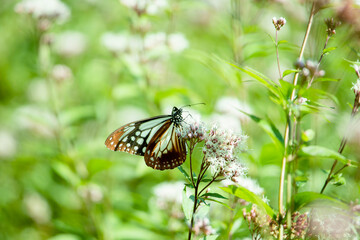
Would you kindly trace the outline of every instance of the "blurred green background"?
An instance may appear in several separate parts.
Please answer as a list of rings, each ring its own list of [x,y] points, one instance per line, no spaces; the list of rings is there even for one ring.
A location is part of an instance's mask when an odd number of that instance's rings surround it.
[[[248,134],[248,153],[243,156],[249,168],[249,175],[259,182],[272,206],[276,208],[281,158],[282,154],[259,126],[237,110],[242,110],[272,121],[282,133],[284,128],[285,116],[281,108],[269,100],[267,89],[226,63],[229,62],[251,67],[277,81],[278,77],[274,44],[269,36],[275,37],[275,30],[270,19],[274,17],[286,17],[287,23],[279,33],[279,40],[289,41],[280,46],[281,70],[293,69],[305,31],[310,5],[299,1],[187,0],[148,1],[152,8],[144,12],[137,12],[128,5],[130,1],[102,0],[62,1],[65,6],[56,1],[39,1],[43,15],[34,16],[37,10],[30,9],[26,2],[2,0],[0,9],[0,239],[43,239],[62,240],[87,239],[185,239],[187,230],[181,211],[181,206],[161,203],[161,190],[153,190],[162,183],[184,181],[182,174],[176,169],[169,171],[157,171],[146,167],[142,157],[108,151],[104,145],[105,138],[115,129],[128,122],[161,114],[169,114],[172,107],[198,103],[207,104],[192,107],[189,111],[199,114],[208,125],[218,121],[219,125]],[[344,59],[356,61],[358,57],[359,40],[353,33],[354,27],[344,22],[328,45],[337,48],[323,59],[321,67],[326,73],[326,77],[340,80],[335,82],[318,82],[313,86],[337,97],[322,99],[323,112],[304,117],[302,126],[303,130],[312,129],[316,132],[312,143],[337,150],[348,122],[354,97],[351,87],[356,78],[354,71]],[[326,38],[324,19],[338,16],[343,3],[337,2],[317,13],[304,58],[318,61]],[[299,163],[300,175],[309,177],[300,189],[319,192],[333,161],[307,160]],[[346,186],[330,186],[327,193],[347,201],[359,198],[359,171],[351,168],[344,171]],[[209,217],[214,230],[225,236],[229,225],[230,210],[213,203]],[[359,159],[360,130],[355,128],[343,155],[355,160]],[[239,220],[239,228],[233,233],[233,239],[242,239],[249,236],[247,225]],[[292,74],[284,79],[292,82]]]

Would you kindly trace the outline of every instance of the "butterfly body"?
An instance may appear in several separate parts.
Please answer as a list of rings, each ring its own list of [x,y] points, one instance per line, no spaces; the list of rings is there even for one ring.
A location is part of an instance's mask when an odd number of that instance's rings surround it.
[[[172,111],[171,115],[162,115],[138,121],[127,124],[119,128],[109,135],[105,142],[106,147],[114,151],[120,151],[132,154],[143,156],[147,166],[160,170],[171,169],[181,165],[186,159],[186,146],[185,142],[177,133],[177,129],[181,129],[181,124],[183,120],[181,108],[174,107]]]

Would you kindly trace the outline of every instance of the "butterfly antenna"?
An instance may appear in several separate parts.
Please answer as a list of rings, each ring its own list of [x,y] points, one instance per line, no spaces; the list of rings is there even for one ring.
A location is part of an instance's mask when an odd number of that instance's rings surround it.
[[[194,103],[196,104],[191,104],[183,106],[180,108],[190,107],[196,105],[207,105],[204,103]]]

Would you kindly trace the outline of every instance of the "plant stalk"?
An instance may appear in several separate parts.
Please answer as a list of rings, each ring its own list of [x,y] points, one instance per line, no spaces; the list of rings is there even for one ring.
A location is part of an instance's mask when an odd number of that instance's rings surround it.
[[[292,114],[290,110],[288,113],[287,119],[284,136],[284,153],[282,161],[282,165],[280,178],[279,191],[279,206],[278,204],[279,212],[279,216],[283,216],[285,212],[283,206],[283,202],[285,175],[288,155],[288,151],[290,135],[290,121]],[[300,61],[303,57],[304,52],[307,41],[309,36],[315,13],[315,1],[314,3],[313,1],[311,10],[305,35],[301,47],[299,57]],[[279,232],[279,236],[278,239],[282,240],[283,238],[284,229],[282,224],[280,224]],[[299,73],[297,71],[294,76],[293,83],[294,87],[295,86],[297,85]],[[295,91],[295,87],[292,91],[290,99],[291,103],[295,98],[296,90]]]

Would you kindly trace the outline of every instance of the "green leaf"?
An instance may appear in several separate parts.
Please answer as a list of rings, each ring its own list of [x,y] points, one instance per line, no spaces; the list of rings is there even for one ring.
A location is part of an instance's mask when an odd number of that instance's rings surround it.
[[[254,121],[259,124],[266,133],[268,134],[275,144],[277,144],[280,149],[282,149],[284,145],[284,141],[282,136],[280,132],[276,127],[271,121],[270,119],[265,120],[260,118],[256,116],[243,111],[239,109],[238,110],[249,117]]]
[[[73,186],[77,186],[80,182],[80,178],[71,170],[69,166],[61,162],[53,162],[52,165],[53,170],[61,177]]]
[[[332,51],[336,49],[336,47],[329,47],[331,48],[327,48],[323,50],[323,54],[327,54]]]
[[[279,42],[278,40],[278,45],[283,44],[289,42],[286,40],[280,40]]]
[[[101,171],[103,171],[109,169],[113,164],[113,162],[105,159],[91,159],[87,164],[87,168],[91,176]]]
[[[206,193],[201,196],[202,197],[206,197],[206,196],[218,198],[227,199],[227,198],[218,193]]]
[[[328,81],[333,82],[337,82],[341,80],[342,79],[327,78],[316,78],[315,81],[318,82],[318,81],[321,82],[327,82]]]
[[[310,157],[326,159],[334,159],[339,161],[343,163],[344,164],[348,164],[349,166],[356,167],[358,166],[358,163],[352,160],[348,159],[336,151],[320,146],[304,146],[299,153],[299,156]]]
[[[281,97],[279,94],[278,87],[271,79],[259,72],[249,67],[245,67],[245,68],[238,66],[232,63],[227,63],[230,65],[238,69],[252,77],[256,80],[262,84],[271,92],[278,98],[280,99]]]
[[[78,235],[68,234],[60,234],[56,235],[50,238],[47,239],[49,240],[81,240],[81,237],[77,236]]]
[[[227,187],[221,187],[219,188],[226,192],[227,192],[239,198],[244,199],[244,200],[252,203],[257,205],[260,209],[267,213],[269,216],[274,218],[275,216],[274,210],[268,205],[258,196],[252,192],[245,188],[240,186],[238,187],[231,185]]]
[[[184,170],[182,166],[180,166],[176,168],[178,168],[178,169],[185,177],[189,182],[192,186],[193,185],[190,177],[188,173]]]
[[[215,199],[209,198],[208,198],[205,200],[215,202],[222,205],[231,210],[233,210],[233,208],[232,208],[227,204],[223,202],[219,201]]]
[[[215,240],[220,236],[217,234],[213,235],[205,236],[201,239],[204,240]]]
[[[338,173],[340,174],[337,174],[333,176],[332,175],[332,179],[330,183],[336,186],[341,186],[346,184],[346,180],[345,179],[342,175],[342,173]]]
[[[191,198],[187,196],[186,189],[186,187],[185,187],[182,194],[182,206],[184,214],[187,220],[189,220],[191,219],[193,210],[194,202]]]
[[[295,211],[314,203],[319,202],[322,204],[328,203],[348,210],[348,206],[344,203],[336,199],[319,193],[311,192],[303,192],[296,194],[294,197],[294,209]]]
[[[292,73],[300,72],[300,70],[294,69],[288,69],[290,70],[285,70],[282,75],[284,77]]]

